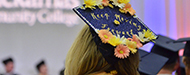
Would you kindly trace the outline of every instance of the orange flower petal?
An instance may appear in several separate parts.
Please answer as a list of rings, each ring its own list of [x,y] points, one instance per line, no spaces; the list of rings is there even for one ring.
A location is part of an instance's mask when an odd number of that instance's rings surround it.
[[[131,7],[128,12],[132,15],[133,15],[137,12]]]
[[[123,59],[128,57],[126,56],[129,56],[130,51],[127,46],[126,46],[122,44],[118,45],[115,49],[115,53],[113,54],[117,57]]]
[[[134,40],[137,44],[137,48],[139,48],[143,46],[139,39],[134,35],[133,36],[133,42]]]
[[[133,38],[128,38],[128,40],[136,42],[137,48],[139,48],[143,46],[139,39],[134,35],[133,34]]]
[[[129,12],[132,16],[133,15],[137,12],[132,8],[130,3],[128,3],[126,4],[125,5],[123,9],[125,12],[125,13]]]
[[[111,32],[105,29],[102,29],[101,31],[100,29],[98,35],[103,43],[108,43],[108,39],[109,41],[112,37],[113,39],[113,36]]]
[[[131,4],[130,3],[126,3],[128,4],[125,4],[124,9],[126,9],[131,8]]]
[[[109,4],[109,0],[103,0],[102,3],[104,6],[108,6]]]

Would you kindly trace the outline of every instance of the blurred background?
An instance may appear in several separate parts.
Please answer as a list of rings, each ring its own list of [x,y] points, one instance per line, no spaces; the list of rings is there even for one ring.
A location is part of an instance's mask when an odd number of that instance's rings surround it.
[[[77,35],[85,24],[72,10],[72,8],[83,4],[83,0],[0,0],[0,61],[8,57],[12,57],[15,62],[15,72],[21,75],[33,75],[37,74],[36,65],[39,61],[43,59],[46,61],[49,72],[49,75],[58,75],[60,71],[64,68],[64,63],[66,56],[68,50],[69,50]],[[136,15],[151,29],[157,34],[161,34],[172,38],[177,39],[181,37],[190,37],[190,28],[190,20],[189,22],[190,16],[190,9],[188,9],[190,2],[189,0],[131,0],[131,6],[137,11]],[[142,47],[148,51],[149,51],[152,46],[152,42]],[[3,63],[0,62],[0,73],[5,72]]]

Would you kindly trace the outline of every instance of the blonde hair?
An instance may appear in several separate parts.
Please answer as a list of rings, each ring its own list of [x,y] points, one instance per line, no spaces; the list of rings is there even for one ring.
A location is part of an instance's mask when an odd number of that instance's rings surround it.
[[[183,56],[183,61],[184,65],[190,69],[190,57]]]
[[[66,58],[65,67],[65,75],[82,75],[95,74],[101,72],[107,72],[113,70],[113,66],[118,73],[118,75],[137,75],[139,74],[137,70],[139,62],[139,56],[138,52],[134,54],[131,54],[128,58],[124,60],[120,60],[115,64],[114,65],[108,64],[98,49],[96,44],[95,43],[91,34],[90,29],[86,24],[76,39],[74,43],[68,53]]]

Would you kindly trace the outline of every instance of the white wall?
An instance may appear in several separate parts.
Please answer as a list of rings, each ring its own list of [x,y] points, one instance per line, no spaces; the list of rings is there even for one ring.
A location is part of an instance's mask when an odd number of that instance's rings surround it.
[[[53,75],[57,75],[60,70],[64,67],[64,60],[66,56],[67,52],[72,44],[78,33],[80,31],[84,24],[80,25],[78,25],[71,28],[67,27],[64,25],[36,25],[32,27],[25,25],[0,25],[0,60],[1,60],[9,56],[13,57],[15,61],[15,69],[19,74],[26,75],[34,75],[34,73],[36,73],[35,67],[36,63],[40,61],[41,59],[45,59],[49,68],[50,74]],[[0,72],[4,72],[2,63],[0,66]]]

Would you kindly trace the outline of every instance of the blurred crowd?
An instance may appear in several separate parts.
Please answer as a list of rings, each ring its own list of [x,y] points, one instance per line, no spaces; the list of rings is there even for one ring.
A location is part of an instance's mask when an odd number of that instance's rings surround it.
[[[7,58],[6,58],[3,60],[2,61],[3,65],[4,63],[4,68],[6,72],[4,73],[0,73],[0,75],[21,75],[19,73],[15,73],[14,70],[14,62],[13,58],[9,57]],[[42,60],[36,64],[36,69],[38,73],[38,75],[48,75],[48,68],[45,61],[43,60]],[[64,75],[64,69],[60,71],[60,75]]]

